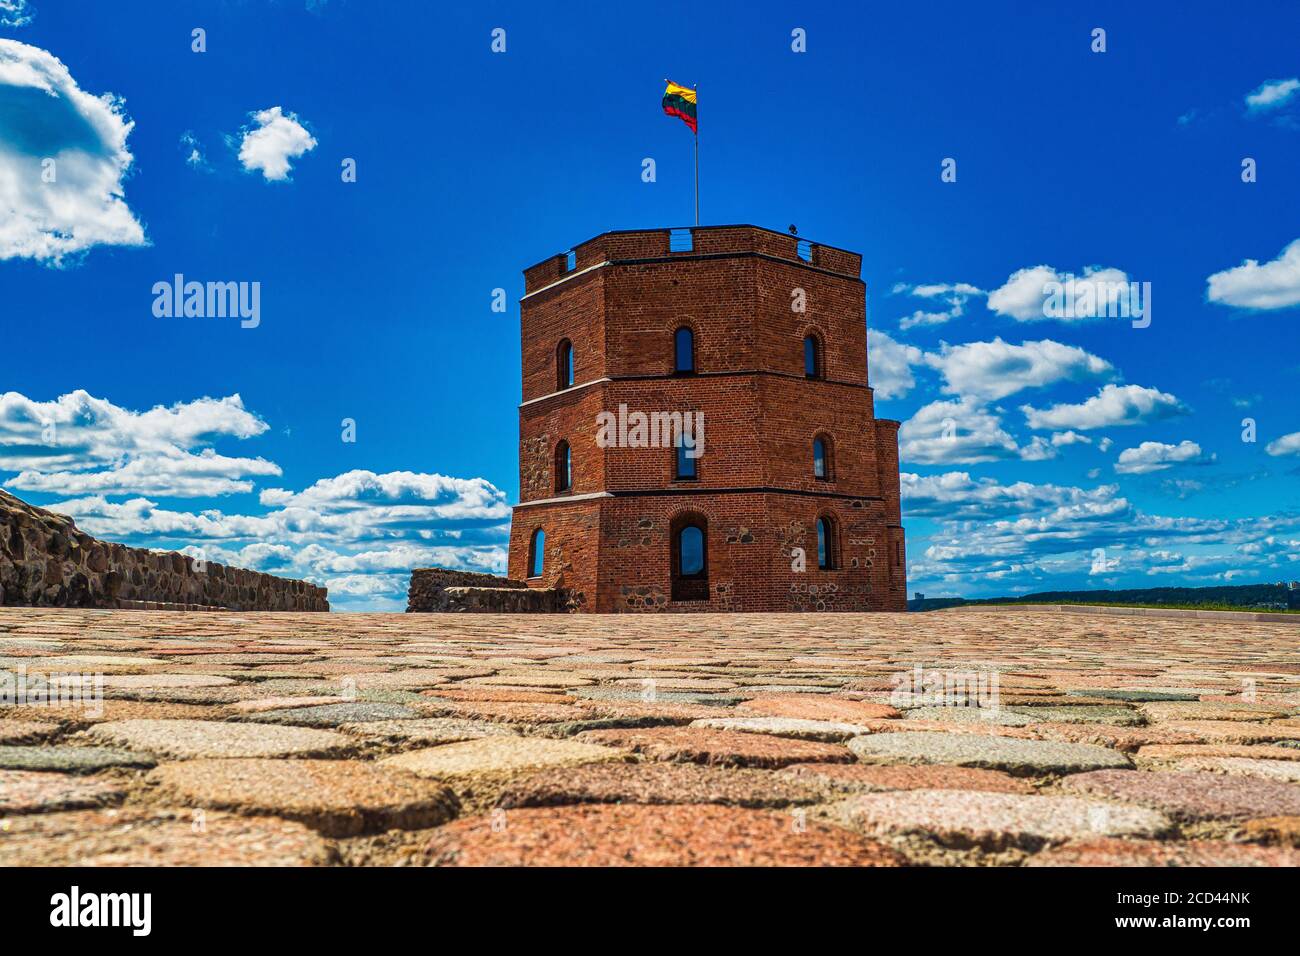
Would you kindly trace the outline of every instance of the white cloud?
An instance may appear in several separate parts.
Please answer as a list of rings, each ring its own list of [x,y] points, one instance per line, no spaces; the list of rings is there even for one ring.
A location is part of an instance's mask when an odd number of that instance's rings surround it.
[[[179,143],[182,151],[185,156],[185,161],[189,166],[199,169],[206,169],[208,165],[201,143],[193,132],[187,130],[180,135]]]
[[[1117,473],[1128,474],[1145,474],[1169,468],[1177,464],[1186,464],[1191,463],[1206,464],[1213,460],[1213,456],[1205,457],[1199,444],[1188,440],[1183,440],[1177,445],[1151,441],[1146,441],[1135,447],[1126,449],[1121,452],[1114,467]]]
[[[1096,395],[1079,404],[1057,404],[1043,410],[1026,405],[1020,407],[1032,429],[1058,430],[1071,429],[1087,430],[1104,427],[1145,423],[1184,414],[1188,411],[1173,395],[1137,385],[1119,386],[1108,383]]]
[[[1287,455],[1300,454],[1300,430],[1285,435],[1269,443],[1265,449],[1267,454],[1273,457]]]
[[[1022,481],[1004,485],[991,478],[972,479],[968,472],[954,471],[938,475],[924,476],[903,472],[900,477],[904,514],[910,517],[941,517],[950,521],[971,519],[987,521],[993,518],[1045,512],[1067,507],[1127,510],[1127,502],[1117,498],[1118,486],[1108,484],[1089,491],[1079,488],[1048,484],[1038,485]]]
[[[354,470],[315,481],[302,489],[262,488],[252,513],[238,505],[185,510],[160,505],[156,498],[200,498],[253,493],[257,479],[282,475],[278,465],[261,457],[231,457],[210,446],[217,439],[247,440],[266,434],[270,427],[235,395],[221,399],[207,398],[136,412],[79,390],[43,403],[13,392],[0,395],[0,482],[16,490],[63,497],[42,506],[73,517],[87,534],[134,546],[184,551],[217,562],[305,580],[332,588],[332,603],[346,609],[402,610],[410,569],[430,565],[500,573],[506,570],[510,509],[505,493],[483,478],[462,479],[438,474]],[[3,472],[19,472],[5,481]]]
[[[331,605],[344,609],[401,610],[412,567],[439,566],[497,573],[505,572],[510,511],[503,493],[482,479],[457,480],[435,475],[356,472],[322,480],[298,495],[286,493],[293,503],[258,516],[208,509],[197,513],[163,508],[144,496],[114,503],[101,494],[49,504],[49,509],[74,517],[81,529],[103,539],[151,547],[176,549],[217,562],[305,580],[331,588]],[[437,503],[422,507],[392,502],[430,498]],[[307,505],[314,500],[323,510]]]
[[[1277,258],[1261,265],[1257,260],[1247,259],[1240,265],[1209,276],[1207,296],[1210,301],[1245,309],[1262,310],[1286,308],[1300,304],[1300,238],[1291,242]]]
[[[918,348],[895,340],[885,332],[868,329],[870,382],[877,398],[887,399],[904,397],[916,383],[910,367],[921,363],[924,353]]]
[[[1108,289],[1129,281],[1127,274],[1120,269],[1091,266],[1084,267],[1082,277],[1071,273],[1061,273],[1046,264],[1018,270],[999,288],[989,293],[987,305],[990,311],[1022,321],[1039,321],[1054,318],[1064,321],[1076,321],[1097,318],[1107,314]],[[1049,298],[1049,283],[1063,286],[1072,281],[1073,302],[1062,302],[1063,313],[1059,315],[1049,315],[1045,304]]]
[[[900,458],[906,461],[921,464],[968,464],[1015,458],[1038,460],[1052,456],[1053,450],[1044,442],[1037,440],[1022,448],[1018,446],[1014,438],[1004,430],[997,414],[968,398],[955,401],[936,401],[922,407],[900,427]]]
[[[1252,113],[1260,113],[1280,108],[1293,99],[1300,88],[1300,78],[1267,80],[1244,98],[1248,111]]]
[[[11,28],[25,26],[34,19],[34,12],[26,0],[0,0],[0,26]]]
[[[1044,386],[1055,382],[1108,374],[1114,370],[1110,363],[1079,348],[1048,340],[1013,345],[997,338],[988,342],[975,342],[954,346],[944,343],[939,353],[928,353],[924,362],[944,375],[946,383],[943,390],[966,397],[995,400],[1027,388]]]
[[[59,471],[55,472],[23,471],[4,484],[11,489],[68,495],[101,494],[113,495],[136,494],[176,497],[214,497],[253,490],[253,482],[241,479],[247,476],[280,476],[280,466],[261,458],[235,458],[219,455],[209,447],[200,453],[178,452],[130,460],[119,466],[96,472]]]
[[[68,495],[95,494],[139,494],[178,497],[212,496],[252,490],[245,477],[280,475],[279,467],[261,458],[236,458],[217,454],[209,445],[218,438],[247,439],[264,433],[268,425],[244,407],[239,394],[220,399],[206,398],[138,412],[127,410],[79,389],[44,403],[15,392],[0,394],[0,470],[20,472],[4,484],[16,489]]]
[[[46,50],[8,39],[0,39],[0,211],[0,259],[29,258],[58,266],[68,257],[99,245],[141,246],[146,243],[144,231],[124,199],[124,179],[134,159],[125,145],[134,124],[125,117],[121,100],[110,93],[97,97],[81,90],[64,64]]]
[[[317,141],[299,121],[298,116],[291,112],[286,115],[279,105],[250,114],[255,125],[242,128],[238,157],[246,171],[260,170],[267,181],[286,181],[292,168],[290,160],[301,156],[316,147]]]
[[[948,307],[940,311],[917,310],[911,315],[900,320],[900,329],[905,330],[919,326],[943,324],[964,314],[965,304],[971,296],[983,296],[985,292],[977,287],[966,283],[909,285],[903,282],[895,285],[891,291],[894,294],[906,292],[915,297],[932,300],[938,300]]]
[[[1058,447],[1076,444],[1091,444],[1092,438],[1074,431],[1055,432],[1051,437],[1051,443]]]

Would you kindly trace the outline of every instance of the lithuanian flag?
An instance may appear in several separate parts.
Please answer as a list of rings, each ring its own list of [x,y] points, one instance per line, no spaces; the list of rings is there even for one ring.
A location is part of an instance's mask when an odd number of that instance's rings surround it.
[[[694,133],[698,132],[697,126],[696,109],[697,92],[693,89],[684,87],[668,81],[662,103],[664,113],[671,116],[676,116],[682,119]]]

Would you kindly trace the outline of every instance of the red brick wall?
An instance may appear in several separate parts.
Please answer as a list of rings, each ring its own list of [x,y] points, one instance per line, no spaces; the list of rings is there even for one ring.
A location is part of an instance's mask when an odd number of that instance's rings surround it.
[[[747,226],[695,229],[693,251],[672,254],[667,230],[605,234],[574,247],[574,270],[558,255],[525,271],[528,293],[522,306],[523,398],[520,414],[521,504],[554,498],[554,447],[563,438],[573,448],[573,496],[610,491],[614,496],[517,508],[511,539],[510,576],[525,577],[529,535],[539,525],[548,533],[546,573],[532,585],[564,586],[584,593],[588,610],[903,610],[906,592],[898,498],[897,422],[876,421],[867,376],[865,301],[857,254],[813,244],[810,264],[799,262],[795,237]],[[696,481],[676,481],[674,448],[597,447],[597,416],[626,403],[629,412],[702,412],[706,425]],[[670,526],[674,517],[690,509],[709,520],[709,600],[677,603],[670,600]],[[818,571],[814,527],[818,514],[835,516],[840,567]],[[673,332],[684,324],[695,331],[696,375],[673,376]],[[566,337],[575,344],[575,388],[556,394],[555,346]],[[818,433],[830,438],[832,479],[820,482],[812,475],[812,441]],[[803,338],[812,331],[822,344],[822,380],[804,378]],[[791,571],[791,548],[805,548],[809,570]],[[792,291],[801,290],[805,311],[792,310]]]

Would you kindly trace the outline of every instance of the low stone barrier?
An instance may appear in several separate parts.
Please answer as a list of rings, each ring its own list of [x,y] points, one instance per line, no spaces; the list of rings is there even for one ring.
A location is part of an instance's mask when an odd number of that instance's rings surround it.
[[[489,574],[438,568],[413,569],[408,594],[408,612],[549,613],[570,611],[570,599],[566,589],[530,588],[524,582]]]
[[[0,490],[0,605],[106,608],[179,608],[198,607],[242,611],[329,611],[327,589],[296,580],[209,562],[201,562],[178,552],[154,551],[101,541],[77,529],[72,518],[32,506]]]

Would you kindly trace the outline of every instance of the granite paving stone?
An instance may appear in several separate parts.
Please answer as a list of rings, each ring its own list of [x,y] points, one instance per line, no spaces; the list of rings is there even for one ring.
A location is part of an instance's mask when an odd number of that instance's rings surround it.
[[[1287,783],[1209,772],[1168,772],[1164,771],[1132,772],[1101,770],[1065,778],[1061,785],[1067,791],[1155,808],[1180,821],[1229,820],[1259,817],[1300,814],[1300,787]]]
[[[333,849],[313,831],[296,822],[268,818],[258,819],[205,811],[200,819],[191,811],[127,809],[103,809],[17,816],[8,828],[0,828],[0,866],[327,866],[336,858]]]
[[[968,767],[933,765],[889,765],[808,763],[792,765],[780,771],[780,775],[803,781],[813,782],[834,790],[873,792],[878,791],[928,789],[943,789],[1031,794],[1036,790],[1030,782],[999,771]]]
[[[1124,754],[1100,746],[966,734],[924,733],[877,734],[856,738],[848,742],[849,749],[863,762],[941,764],[1003,770],[1018,776],[1077,773],[1102,768],[1128,767],[1132,764]]]
[[[50,771],[72,774],[88,774],[115,767],[147,768],[157,763],[151,755],[116,748],[69,745],[48,746],[0,746],[0,768],[17,770]]]
[[[220,759],[187,761],[159,766],[144,781],[151,789],[149,796],[164,806],[203,807],[257,816],[272,816],[295,820],[331,837],[346,837],[380,830],[429,828],[447,821],[455,815],[459,804],[447,788],[407,773],[383,768],[371,763],[319,760]]]
[[[1140,690],[1108,689],[1090,689],[1088,690],[1071,690],[1066,693],[1072,696],[1083,696],[1132,702],[1175,701],[1196,701],[1199,695],[1192,693],[1169,692]]]
[[[741,766],[775,768],[802,762],[851,762],[854,756],[842,745],[753,733],[690,727],[658,727],[641,729],[586,731],[576,739],[598,744],[626,748],[657,760],[690,762],[721,766]]]
[[[1245,745],[1237,744],[1199,744],[1195,743],[1175,744],[1154,744],[1141,746],[1135,755],[1140,759],[1150,761],[1164,761],[1177,760],[1186,757],[1242,757],[1250,759],[1287,760],[1300,760],[1300,750],[1285,746],[1286,742],[1279,741],[1268,744]]]
[[[1217,841],[1159,842],[1146,840],[1100,839],[1080,842],[1046,850],[1030,858],[1024,865],[1035,867],[1269,867],[1300,865],[1300,852],[1279,848],[1247,846]]]
[[[35,743],[50,737],[59,732],[61,725],[57,723],[23,720],[19,720],[0,718],[0,745],[9,745]]]
[[[118,802],[125,796],[126,786],[113,781],[94,777],[75,776],[54,772],[36,772],[16,770],[0,770],[0,818],[18,814],[72,810],[102,806]]]
[[[1289,726],[1274,722],[1252,722],[1221,720],[1204,720],[1200,721],[1170,721],[1160,725],[1169,729],[1195,734],[1207,741],[1213,742],[1250,743],[1263,743],[1289,740],[1300,741],[1300,726],[1294,725]]]
[[[1196,735],[1181,731],[1164,730],[1157,726],[1123,727],[1092,723],[1066,723],[1044,722],[1031,724],[1027,729],[1032,737],[1037,739],[1088,744],[1111,748],[1126,753],[1133,753],[1148,745],[1190,743],[1199,739]]]
[[[1112,805],[1098,800],[944,789],[897,791],[853,796],[832,810],[869,835],[920,835],[948,847],[976,846],[986,850],[1022,849],[1035,850],[1045,844],[1091,836],[1155,836],[1170,830],[1170,821],[1158,812],[1144,808]]]
[[[546,770],[524,778],[506,788],[496,803],[501,808],[555,806],[585,803],[673,804],[721,804],[756,808],[811,804],[820,800],[817,788],[766,771],[742,768],[716,768],[696,764],[651,762],[647,763],[605,763]]]
[[[494,818],[468,818],[440,827],[424,851],[430,865],[474,866],[563,865],[606,866],[903,866],[907,860],[891,848],[847,831],[810,822],[799,826],[797,817],[772,811],[710,805],[647,806],[639,805],[584,805],[552,808],[531,808],[506,811],[504,825],[494,825]]]
[[[336,727],[344,723],[360,723],[370,721],[382,721],[412,719],[420,716],[419,712],[401,704],[359,701],[355,702],[338,702],[302,708],[278,709],[268,712],[237,716],[235,720],[274,724],[281,724],[323,728]]]
[[[733,705],[746,698],[724,693],[705,693],[681,691],[661,690],[651,685],[638,687],[617,687],[611,686],[577,687],[569,689],[568,693],[572,696],[588,700],[603,701],[638,701],[646,703],[676,703],[699,704],[725,707]]]
[[[94,725],[86,732],[88,736],[104,743],[174,759],[265,757],[308,757],[344,755],[354,747],[356,741],[341,734],[317,729],[269,724],[188,720],[127,720]]]
[[[428,745],[452,743],[492,736],[506,736],[517,735],[517,731],[505,724],[450,718],[418,718],[395,720],[378,720],[355,723],[346,723],[339,726],[341,731],[363,737]]]
[[[558,766],[570,767],[595,762],[626,759],[626,754],[618,749],[578,741],[506,736],[492,736],[413,751],[388,757],[379,762],[383,765],[433,779],[471,782],[478,778],[493,778]]]
[[[847,697],[808,695],[804,693],[768,693],[736,705],[736,713],[759,715],[763,717],[791,717],[808,721],[843,721],[851,723],[873,718],[899,717],[898,710],[887,704],[873,704],[867,701],[851,700]]]
[[[1257,759],[1241,757],[1190,757],[1178,761],[1175,768],[1180,771],[1207,771],[1247,776],[1296,784],[1300,784],[1300,761]]]
[[[1074,853],[1103,865],[1280,861],[1297,850],[1300,749],[1300,676],[1294,623],[970,608],[922,614],[471,615],[236,613],[2,607],[0,616],[0,792],[5,837],[21,828],[23,842],[4,842],[0,861],[381,865],[471,861],[557,863],[908,862],[921,865],[1011,865]],[[918,669],[968,683],[971,674],[998,674],[995,722],[911,688]],[[18,668],[88,688],[103,674],[103,699],[58,702],[4,696],[6,675]],[[878,834],[842,814],[849,802],[870,799],[859,814]],[[207,837],[192,830],[206,816]]]
[[[1245,821],[1241,829],[1242,837],[1247,840],[1300,848],[1300,814],[1291,816],[1263,817]]]
[[[1071,705],[1060,706],[1052,705],[1041,705],[1027,706],[1022,705],[1005,708],[1013,713],[1029,717],[1035,722],[1102,724],[1118,726],[1140,726],[1146,723],[1146,719],[1141,712],[1123,706]]]
[[[589,710],[570,703],[492,702],[442,700],[435,697],[430,697],[417,707],[421,713],[432,716],[456,717],[474,720],[495,721],[531,725],[553,722],[582,720],[589,716]]]
[[[707,718],[693,721],[690,726],[695,727],[754,733],[761,733],[816,741],[841,742],[870,732],[868,728],[858,725],[840,722],[777,717],[735,717],[731,718]]]
[[[957,724],[972,724],[988,726],[1025,726],[1033,722],[1033,718],[1012,711],[1006,708],[954,707],[940,707],[924,706],[908,709],[902,718],[907,722],[924,721],[934,725]]]

